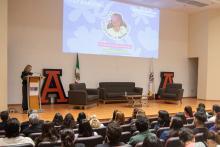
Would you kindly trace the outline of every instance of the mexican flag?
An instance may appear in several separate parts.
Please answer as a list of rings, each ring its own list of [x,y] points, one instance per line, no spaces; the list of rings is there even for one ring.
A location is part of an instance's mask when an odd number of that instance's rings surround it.
[[[75,72],[75,83],[79,83],[80,81],[80,68],[79,61],[78,52],[77,55],[76,61]]]

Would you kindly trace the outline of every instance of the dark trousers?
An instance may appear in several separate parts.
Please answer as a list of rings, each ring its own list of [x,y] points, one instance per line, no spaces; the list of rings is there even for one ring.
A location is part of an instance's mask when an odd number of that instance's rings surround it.
[[[23,111],[28,110],[28,106],[27,97],[27,85],[25,84],[23,84],[22,89],[22,94],[23,96],[22,101],[22,105]]]

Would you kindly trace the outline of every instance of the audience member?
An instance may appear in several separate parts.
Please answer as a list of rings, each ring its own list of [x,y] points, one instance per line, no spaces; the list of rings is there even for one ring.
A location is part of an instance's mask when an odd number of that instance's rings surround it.
[[[92,128],[98,128],[103,127],[105,126],[101,123],[100,122],[97,118],[96,115],[93,115],[91,116],[89,121]]]
[[[137,119],[136,118],[136,116],[138,112],[140,109],[136,107],[133,109],[132,115],[128,120],[129,123],[133,123],[133,120]]]
[[[57,133],[56,128],[55,130],[53,122],[47,121],[45,121],[42,126],[42,135],[35,140],[36,146],[41,142],[49,141],[50,142],[57,142],[55,141],[59,140],[59,135]]]
[[[205,108],[205,104],[203,103],[199,103],[197,109],[197,111],[204,111],[208,119],[210,116],[206,111]]]
[[[62,115],[60,113],[56,113],[54,116],[53,121],[51,122],[53,122],[55,126],[62,126],[63,124],[63,120],[64,120]]]
[[[8,111],[2,111],[0,115],[1,119],[0,126],[0,130],[4,130],[6,127],[7,122],[9,118],[9,114]]]
[[[79,124],[78,133],[79,133],[79,137],[88,137],[93,136],[98,134],[95,132],[93,132],[92,128],[88,120],[87,119],[83,119]]]
[[[153,134],[148,136],[144,139],[144,141],[142,147],[163,147],[163,145],[160,140],[159,140],[155,134]]]
[[[204,143],[200,142],[195,142],[195,138],[193,133],[190,129],[186,128],[182,128],[179,133],[179,137],[183,146],[186,147],[206,147]]]
[[[170,119],[169,114],[166,110],[160,110],[158,113],[158,122],[155,126],[154,129],[157,130],[161,127],[169,127],[170,123]]]
[[[173,137],[178,137],[179,133],[179,131],[183,126],[183,122],[181,118],[179,117],[172,117],[171,121],[170,130],[165,131],[163,132],[162,133],[160,137],[160,139],[162,139],[166,141],[168,138]]]
[[[0,138],[0,146],[4,146],[15,145],[29,143],[33,145],[33,146],[35,145],[32,139],[28,137],[19,136],[20,123],[19,122],[16,118],[12,118],[8,120],[6,126],[5,130],[6,134],[5,136],[7,137],[3,138]]]
[[[216,104],[215,105],[214,104],[212,108],[213,116],[208,119],[209,122],[215,122],[216,118],[216,114],[220,112],[220,106]]]
[[[32,133],[37,133],[42,131],[42,124],[40,122],[39,117],[37,113],[32,113],[29,117],[29,127],[25,129],[24,129],[22,133],[26,136],[27,136]]]
[[[62,129],[66,128],[70,128],[74,129],[76,125],[75,122],[73,115],[71,113],[67,113],[69,114],[66,114],[64,119],[63,124],[61,128]]]
[[[205,123],[207,119],[207,118],[206,114],[202,111],[199,111],[195,113],[194,116],[194,120],[195,128],[193,130],[194,135],[198,133],[202,133],[204,134],[204,138],[207,139],[209,134],[208,131],[209,130],[205,127]]]
[[[106,132],[106,141],[105,141],[106,143],[105,144],[101,144],[96,147],[108,147],[119,146],[123,146],[126,144],[122,142],[120,142],[121,135],[122,133],[122,129],[121,129],[119,124],[115,122],[111,122],[110,124],[109,122]]]
[[[77,123],[80,123],[82,120],[87,118],[85,113],[84,112],[80,112],[78,115],[77,119]]]
[[[110,121],[111,122],[115,121],[116,113],[120,111],[116,109],[116,110],[113,111],[112,118]]]
[[[193,117],[193,113],[192,108],[191,106],[185,106],[184,111],[185,116],[186,118],[190,118]]]
[[[147,117],[138,117],[135,123],[136,127],[139,132],[138,134],[130,138],[130,139],[128,143],[133,146],[135,146],[137,143],[142,142],[144,141],[145,137],[150,136],[153,134],[151,133],[150,133],[148,129],[149,125],[149,119],[148,121]]]
[[[174,116],[181,118],[181,119],[183,123],[183,125],[187,124],[187,121],[184,113],[183,112],[179,112]]]
[[[216,132],[220,130],[220,112],[216,114],[215,125],[210,128],[209,131],[213,131]]]
[[[123,112],[118,111],[115,116],[115,122],[116,122],[120,125],[124,125],[125,123],[125,117]]]

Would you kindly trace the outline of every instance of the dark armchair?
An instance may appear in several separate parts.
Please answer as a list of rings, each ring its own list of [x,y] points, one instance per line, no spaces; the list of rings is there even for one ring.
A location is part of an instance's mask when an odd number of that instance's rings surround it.
[[[167,84],[166,88],[162,89],[161,90],[161,99],[164,100],[169,100],[180,101],[182,104],[182,100],[184,89],[182,89],[182,84],[176,83],[172,83],[174,84]]]
[[[88,89],[86,88],[86,84],[84,83],[75,83],[77,84],[73,83],[75,84],[70,84],[69,87],[68,95],[69,97],[69,104],[76,105],[74,106],[79,106],[85,108],[88,106],[95,105],[93,104],[98,104],[99,98],[99,93],[97,89]]]

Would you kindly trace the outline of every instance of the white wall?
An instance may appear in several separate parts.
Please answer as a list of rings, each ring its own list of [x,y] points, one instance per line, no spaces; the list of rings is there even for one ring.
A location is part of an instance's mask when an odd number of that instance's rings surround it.
[[[73,82],[74,78],[75,55],[62,53],[61,45],[62,35],[62,0],[9,0],[9,78],[9,103],[21,103],[21,83],[20,74],[26,64],[32,64],[34,72],[40,72],[44,68],[63,68],[63,74],[62,79],[65,91],[67,92],[69,83]],[[190,74],[190,68],[187,51],[188,45],[188,18],[187,14],[173,11],[162,10],[161,15],[160,40],[159,59],[154,62],[155,77],[157,90],[160,80],[160,71],[175,71],[175,82],[182,82],[185,90],[184,96],[191,96],[192,87],[189,82],[193,78]],[[148,74],[149,60],[140,58],[117,57],[107,56],[85,55],[80,55],[81,81],[86,83],[88,87],[97,87],[100,81],[132,81],[136,82],[136,85],[145,88],[146,92]]]
[[[8,109],[7,108],[7,19],[8,1],[6,0],[0,0],[0,42],[1,40],[0,45],[0,111]]]

